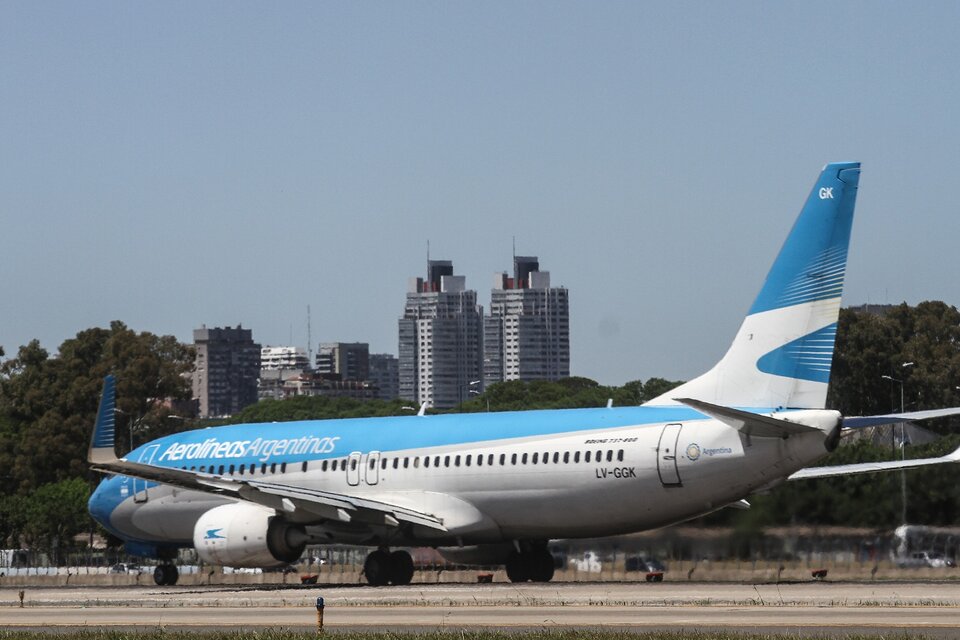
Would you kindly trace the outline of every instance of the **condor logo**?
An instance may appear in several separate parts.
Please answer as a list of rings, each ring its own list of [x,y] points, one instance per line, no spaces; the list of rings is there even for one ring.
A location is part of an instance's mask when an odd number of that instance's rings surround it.
[[[223,528],[218,528],[214,529],[207,529],[204,539],[206,540],[210,540],[225,539],[225,536],[219,535]]]

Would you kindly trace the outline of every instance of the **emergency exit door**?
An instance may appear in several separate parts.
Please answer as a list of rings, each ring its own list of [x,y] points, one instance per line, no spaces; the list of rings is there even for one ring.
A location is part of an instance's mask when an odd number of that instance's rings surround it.
[[[664,486],[680,486],[682,483],[679,475],[677,449],[679,444],[679,437],[683,424],[665,424],[661,433],[657,450],[657,461],[659,477]]]

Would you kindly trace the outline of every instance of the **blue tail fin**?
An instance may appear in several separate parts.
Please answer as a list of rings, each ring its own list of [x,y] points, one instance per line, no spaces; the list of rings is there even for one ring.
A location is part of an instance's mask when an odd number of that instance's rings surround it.
[[[722,360],[707,373],[652,401],[647,404],[673,404],[672,398],[686,397],[726,406],[769,408],[824,408],[827,392],[860,170],[859,162],[829,163],[823,169],[730,348]]]

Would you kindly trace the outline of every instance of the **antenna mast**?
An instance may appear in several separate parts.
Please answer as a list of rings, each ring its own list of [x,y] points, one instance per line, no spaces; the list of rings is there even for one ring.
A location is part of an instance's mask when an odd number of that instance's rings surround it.
[[[311,309],[309,303],[307,306],[307,323],[308,359],[308,363],[307,367],[308,369],[312,368],[313,362],[312,346],[311,323]]]

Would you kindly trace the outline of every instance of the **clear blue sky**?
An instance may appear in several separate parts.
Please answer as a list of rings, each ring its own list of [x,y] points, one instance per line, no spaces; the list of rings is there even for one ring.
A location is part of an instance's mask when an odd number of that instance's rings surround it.
[[[858,160],[864,163],[844,302],[960,301],[958,273],[960,142],[960,4],[877,2],[286,2],[3,2],[0,6],[0,342],[9,354],[34,337],[51,350],[79,330],[121,319],[133,328],[190,339],[193,327],[244,324],[263,345],[306,344],[306,306],[312,306],[314,341],[368,341],[372,350],[395,352],[407,278],[424,273],[428,238],[435,258],[449,259],[488,305],[491,275],[511,267],[511,237],[519,253],[538,255],[555,282],[570,288],[572,371],[610,384],[654,376],[689,379],[722,356],[819,170],[827,161]]]

